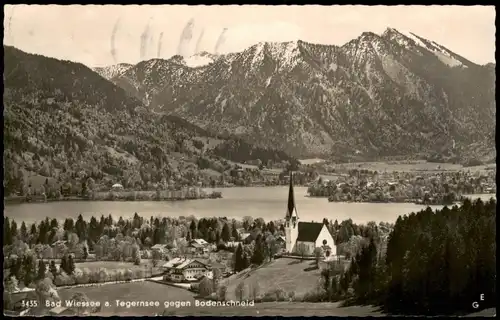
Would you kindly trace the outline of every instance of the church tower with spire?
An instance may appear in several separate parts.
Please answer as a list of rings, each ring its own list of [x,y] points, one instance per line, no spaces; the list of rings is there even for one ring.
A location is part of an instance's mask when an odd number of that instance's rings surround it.
[[[285,218],[285,229],[286,247],[286,251],[290,253],[294,252],[298,236],[298,221],[299,219],[294,198],[293,181],[293,175],[291,171],[290,172],[289,191],[287,207]]]

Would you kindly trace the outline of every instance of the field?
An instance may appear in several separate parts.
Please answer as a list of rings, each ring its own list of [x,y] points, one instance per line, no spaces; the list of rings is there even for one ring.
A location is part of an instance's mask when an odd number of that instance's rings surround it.
[[[152,267],[153,267],[153,272],[155,271],[159,272],[160,271],[159,267],[161,266],[161,262],[159,262],[157,267],[154,268],[152,264],[151,260],[146,259],[142,259],[140,265],[135,265],[131,262],[115,261],[94,261],[80,262],[76,263],[76,267],[81,269],[85,268],[89,268],[91,270],[102,268],[117,270],[118,269],[130,269],[134,271],[138,269],[145,270],[149,273]]]
[[[82,269],[87,268],[91,270],[91,271],[95,271],[101,268],[105,268],[109,270],[114,270],[123,269],[125,270],[130,269],[133,271],[140,269],[141,270],[146,270],[145,274],[148,278],[152,271],[154,275],[162,272],[160,268],[163,263],[160,261],[157,266],[158,267],[153,267],[150,259],[141,259],[141,265],[135,265],[131,262],[115,261],[97,261],[75,262],[75,268]],[[61,260],[59,259],[49,259],[48,262],[55,261],[57,269],[58,267],[59,269]]]
[[[313,164],[322,163],[326,161],[326,160],[318,158],[310,158],[312,159],[307,159],[299,160],[300,163],[304,165],[309,165]]]
[[[179,289],[171,286],[146,281],[142,282],[73,289],[65,289],[59,290],[59,295],[63,301],[72,297],[73,293],[80,292],[86,294],[90,301],[99,301],[103,307],[95,316],[109,316],[113,315],[126,316],[151,316],[157,313],[162,313],[166,308],[164,303],[168,301],[173,302],[177,301],[190,303],[190,305],[177,307],[170,306],[167,311],[167,315],[185,316],[189,315],[198,316],[208,315],[227,316],[264,316],[268,315],[281,316],[383,316],[374,307],[366,306],[357,306],[341,308],[338,303],[319,303],[277,302],[260,303],[247,307],[235,306],[230,307],[222,306],[196,306],[193,293],[183,289]],[[159,301],[161,307],[122,307],[116,305],[116,300],[127,301]],[[104,302],[110,302],[110,307],[104,307]]]
[[[291,302],[266,302],[256,304],[253,306],[230,306],[210,307],[181,308],[167,311],[166,315],[185,316],[189,315],[198,316],[283,316],[288,317],[299,316],[303,317],[310,316],[337,316],[341,317],[356,316],[360,317],[369,316],[377,317],[385,315],[377,311],[376,307],[368,306],[339,307],[339,303],[313,303]]]
[[[85,293],[90,301],[99,301],[103,307],[99,313],[92,315],[99,316],[152,316],[157,313],[162,314],[166,310],[165,315],[178,316],[298,316],[356,316],[360,317],[367,316],[385,316],[374,306],[357,306],[341,307],[339,303],[313,303],[291,302],[270,302],[258,303],[253,306],[196,306],[194,294],[186,290],[156,283],[149,281],[131,283],[106,285],[99,287],[90,287],[59,290],[59,295],[62,300],[69,299],[77,292]],[[116,300],[127,302],[142,301],[159,301],[159,307],[131,307],[117,306]],[[302,286],[306,283],[305,279],[312,280],[310,276],[293,278],[297,283],[297,287]],[[190,304],[178,307],[172,306],[165,308],[165,302],[178,302]],[[497,312],[493,309],[488,309],[476,314],[483,316],[491,316]],[[307,262],[290,266],[298,266],[307,267]],[[104,302],[109,302],[110,306],[104,307]],[[288,259],[281,259],[280,263]],[[270,282],[270,277],[265,279]],[[291,267],[295,270],[299,268]],[[271,287],[266,283],[266,287]]]
[[[104,316],[118,315],[123,316],[151,316],[164,310],[164,301],[190,301],[194,304],[194,294],[186,290],[156,283],[148,281],[120,284],[105,285],[97,287],[90,287],[70,289],[62,289],[58,291],[60,297],[63,301],[72,297],[77,291],[86,294],[90,301],[101,301],[102,311],[95,315]],[[137,306],[128,308],[116,305],[116,299],[127,302],[140,301],[159,301],[161,307],[139,307]],[[105,301],[110,303],[109,307],[104,306]]]
[[[258,283],[259,289],[259,293],[263,296],[266,292],[281,288],[286,292],[295,291],[295,298],[300,298],[305,294],[316,288],[320,279],[320,273],[319,269],[311,270],[315,261],[302,261],[295,259],[285,258],[281,258],[266,264],[256,269],[245,272],[241,272],[221,281],[221,284],[227,285],[227,299],[235,300],[235,288],[242,280],[245,284],[245,292],[244,296],[248,297],[249,286]]]
[[[385,171],[389,172],[396,171],[403,172],[426,171],[448,171],[469,170],[471,171],[484,170],[488,167],[495,167],[495,164],[484,165],[472,167],[464,167],[460,164],[442,163],[436,163],[424,161],[391,161],[387,162],[358,162],[338,164],[331,165],[337,170],[362,169],[381,172]]]

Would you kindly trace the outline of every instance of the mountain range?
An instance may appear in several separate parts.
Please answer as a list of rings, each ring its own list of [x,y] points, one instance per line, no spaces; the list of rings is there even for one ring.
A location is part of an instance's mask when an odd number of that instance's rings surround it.
[[[231,163],[259,159],[265,163],[286,161],[296,163],[295,159],[281,151],[261,148],[231,136],[216,135],[173,115],[155,113],[134,97],[83,64],[60,60],[27,53],[4,44],[4,170],[4,184],[6,193],[18,192],[27,175],[55,179],[64,182],[77,178],[83,170],[98,182],[110,184],[120,182],[126,187],[148,188],[153,183],[192,184],[211,178],[213,174],[207,176],[203,170],[208,169],[221,173],[234,167]],[[120,75],[129,65],[102,70],[106,76]]]
[[[169,59],[153,59],[133,65],[112,66],[95,70],[155,112],[180,117],[209,131],[234,135],[265,148],[280,149],[295,157],[320,157],[372,160],[387,157],[440,157],[446,159],[480,158],[487,161],[494,159],[495,103],[495,65],[478,65],[437,43],[414,34],[389,28],[379,35],[367,31],[342,46],[313,44],[302,41],[275,43],[261,42],[241,52],[222,55],[203,53],[187,58],[175,55]]]

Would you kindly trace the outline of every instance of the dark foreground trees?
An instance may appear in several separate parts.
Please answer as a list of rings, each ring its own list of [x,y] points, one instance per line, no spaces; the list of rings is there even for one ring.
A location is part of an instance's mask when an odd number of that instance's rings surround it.
[[[346,299],[354,303],[381,305],[385,312],[394,314],[435,315],[470,313],[495,306],[496,296],[496,200],[484,202],[479,199],[473,202],[466,200],[461,207],[444,208],[433,212],[430,208],[398,218],[394,229],[390,234],[385,259],[378,254],[375,240],[371,240],[352,261],[350,268],[343,274],[335,278],[324,294],[337,300]],[[474,310],[472,302],[479,302],[479,307]],[[479,301],[482,294],[485,301]]]
[[[387,273],[387,296],[383,305],[390,311],[406,311],[414,313],[442,314],[460,311],[472,311],[472,303],[479,300],[480,295],[484,293],[485,301],[480,302],[480,308],[492,307],[496,298],[495,284],[496,280],[496,200],[491,200],[485,203],[479,199],[473,202],[467,200],[461,207],[444,208],[433,213],[430,208],[407,217],[399,218],[389,239],[386,261]]]

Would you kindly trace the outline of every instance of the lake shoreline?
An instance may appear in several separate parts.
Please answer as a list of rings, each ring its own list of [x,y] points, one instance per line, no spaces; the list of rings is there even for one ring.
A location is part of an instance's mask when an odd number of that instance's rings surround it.
[[[194,216],[198,219],[204,218],[223,217],[240,220],[246,216],[255,218],[262,217],[266,220],[277,221],[284,218],[286,209],[289,189],[285,186],[270,188],[246,188],[206,189],[207,194],[213,191],[223,192],[223,199],[211,201],[155,201],[151,200],[141,201],[90,201],[66,200],[62,201],[23,203],[17,204],[7,203],[4,207],[4,216],[11,218],[19,222],[31,223],[47,217],[63,220],[69,217],[76,218],[81,214],[84,219],[89,219],[93,216],[110,215],[115,219],[122,217],[126,219],[133,217],[136,212],[145,216],[176,217],[185,216]],[[341,221],[351,219],[356,223],[362,224],[374,221],[394,222],[400,216],[425,209],[425,206],[408,203],[349,203],[329,202],[325,199],[313,197],[307,197],[307,187],[295,187],[295,199],[298,212],[301,221],[313,221],[320,222],[324,219]],[[492,195],[471,195],[472,200],[479,197],[487,201]],[[442,208],[442,206],[431,206],[432,210]]]
[[[143,199],[132,200],[126,199],[91,199],[76,197],[61,199],[33,200],[30,201],[12,198],[4,198],[4,205],[25,204],[38,204],[43,203],[66,202],[125,202],[178,202],[200,200],[213,200],[218,198],[196,198],[162,199],[161,200]]]

